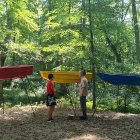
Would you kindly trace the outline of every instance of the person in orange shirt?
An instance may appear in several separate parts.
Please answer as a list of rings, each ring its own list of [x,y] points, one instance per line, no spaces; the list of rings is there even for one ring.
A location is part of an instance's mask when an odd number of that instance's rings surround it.
[[[56,101],[56,97],[54,91],[54,86],[53,81],[54,77],[53,74],[49,74],[48,77],[49,81],[46,83],[46,87],[47,101],[46,105],[48,106],[48,118],[47,122],[53,122],[53,120],[52,116],[55,109]]]

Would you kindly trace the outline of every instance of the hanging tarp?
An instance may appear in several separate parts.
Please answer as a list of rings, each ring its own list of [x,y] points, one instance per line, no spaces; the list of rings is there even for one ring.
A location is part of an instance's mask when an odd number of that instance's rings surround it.
[[[24,77],[28,75],[31,75],[33,72],[33,66],[31,65],[21,65],[19,66],[8,66],[0,67],[0,80],[5,80],[15,78],[19,78]]]
[[[80,79],[79,72],[75,71],[76,72],[64,72],[56,71],[58,72],[52,71],[40,71],[41,77],[45,79],[46,80],[48,80],[48,74],[53,74],[54,76],[54,82],[59,83],[79,83],[80,81]],[[92,73],[87,73],[86,76],[87,79],[90,80],[92,79]]]
[[[116,85],[124,85],[135,86],[139,86],[140,84],[140,74],[135,75],[137,74],[109,74],[101,73],[97,73],[97,76],[102,80],[109,83]]]

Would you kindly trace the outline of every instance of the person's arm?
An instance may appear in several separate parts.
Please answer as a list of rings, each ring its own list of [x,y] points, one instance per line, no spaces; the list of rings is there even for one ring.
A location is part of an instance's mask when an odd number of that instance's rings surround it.
[[[82,81],[80,89],[80,97],[85,95],[85,91],[86,83],[85,81]]]
[[[80,97],[83,96],[84,96],[85,88],[83,86],[80,90]]]
[[[47,84],[46,82],[45,89],[46,94],[47,92]]]

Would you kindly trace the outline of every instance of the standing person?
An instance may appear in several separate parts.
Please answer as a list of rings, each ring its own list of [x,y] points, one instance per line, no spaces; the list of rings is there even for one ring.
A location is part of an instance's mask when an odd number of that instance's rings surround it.
[[[52,114],[53,114],[55,108],[56,102],[56,97],[54,93],[54,89],[53,78],[54,78],[53,74],[49,74],[48,77],[49,80],[46,85],[47,100],[48,112],[48,118],[47,122],[53,122]]]
[[[87,116],[86,103],[86,99],[88,88],[88,81],[86,77],[85,78],[86,74],[86,71],[85,70],[81,70],[80,73],[81,81],[79,87],[80,92],[79,90],[80,94],[79,92],[80,99],[80,103],[82,112],[83,115],[79,117],[81,120],[87,120]]]

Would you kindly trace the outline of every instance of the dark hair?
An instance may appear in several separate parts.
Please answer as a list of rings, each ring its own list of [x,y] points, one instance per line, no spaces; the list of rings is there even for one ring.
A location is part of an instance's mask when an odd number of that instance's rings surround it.
[[[80,73],[83,77],[84,76],[86,75],[86,71],[85,70],[81,70]]]
[[[53,74],[49,74],[48,77],[49,80],[53,78],[54,78]]]

